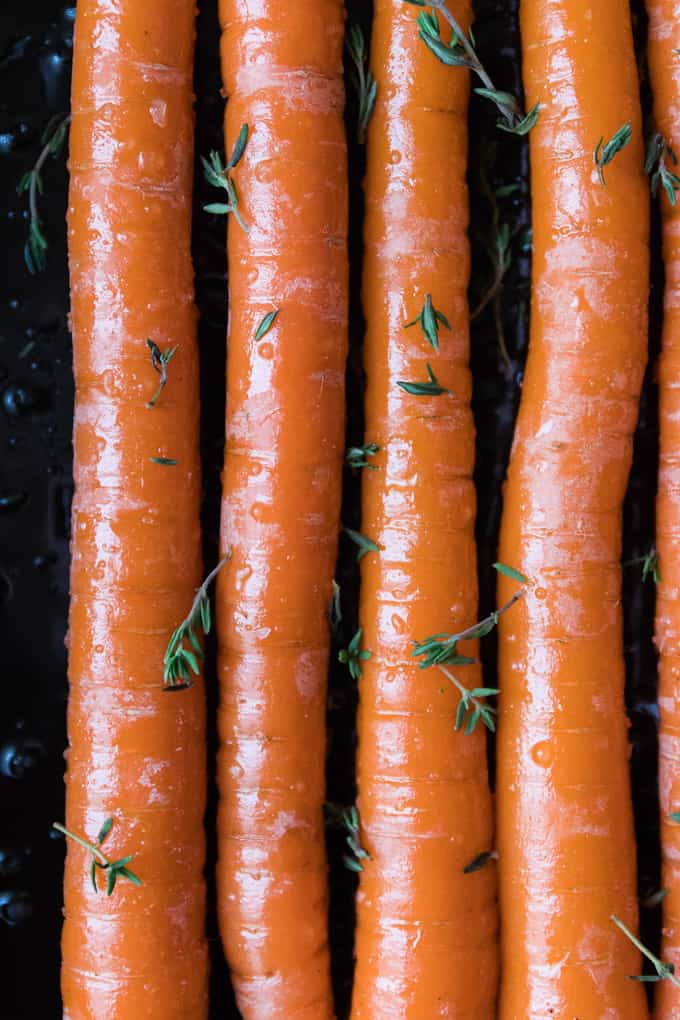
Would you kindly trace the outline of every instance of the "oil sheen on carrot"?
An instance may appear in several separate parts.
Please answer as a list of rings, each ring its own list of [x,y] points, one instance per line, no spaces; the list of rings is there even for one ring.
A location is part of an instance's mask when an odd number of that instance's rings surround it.
[[[370,62],[378,81],[377,103],[368,129],[364,280],[366,403],[366,442],[379,444],[374,470],[363,473],[362,532],[381,547],[362,558],[360,611],[364,647],[373,654],[362,665],[358,727],[358,778],[362,844],[371,857],[363,862],[357,902],[356,965],[352,1020],[426,1020],[447,1016],[483,1020],[494,1016],[497,970],[495,864],[466,875],[463,869],[493,844],[491,801],[487,781],[485,732],[481,724],[471,736],[453,730],[459,694],[438,668],[421,669],[412,655],[413,641],[441,631],[458,632],[477,620],[476,552],[474,538],[475,496],[472,479],[475,440],[470,404],[468,281],[469,273],[467,169],[468,73],[439,63],[418,37],[414,9],[398,0],[376,0]],[[427,341],[420,326],[403,327],[421,311],[428,293],[452,327],[440,327],[438,353]],[[398,381],[426,381],[426,361],[448,394],[419,396],[405,393]],[[481,684],[479,666],[465,666],[460,679],[471,688]],[[470,3],[457,1],[451,8],[467,28],[471,19]]]
[[[659,365],[660,433],[660,464],[657,506],[657,546],[660,575],[657,591],[656,639],[659,655],[659,778],[662,860],[662,887],[667,890],[663,903],[662,958],[675,964],[676,974],[680,974],[680,825],[669,816],[680,810],[680,578],[680,462],[678,455],[680,446],[680,205],[672,206],[663,189],[659,187],[663,224],[665,291],[662,349]],[[680,62],[678,55],[677,27],[680,22],[680,2],[676,0],[647,0],[649,23],[648,53],[656,126],[676,154],[680,153]],[[659,1020],[678,1020],[680,1016],[680,990],[670,982],[664,981],[655,986],[655,1017]],[[667,168],[674,173],[678,168],[666,157]]]
[[[78,0],[75,38],[70,151],[69,250],[75,383],[74,474],[69,665],[67,827],[93,840],[107,816],[115,820],[104,849],[114,859],[131,853],[140,888],[120,878],[111,896],[91,889],[88,851],[69,841],[65,872],[62,985],[64,1017],[70,1020],[177,1020],[207,1016],[203,820],[205,785],[204,703],[201,685],[174,695],[163,691],[163,656],[170,634],[187,613],[201,574],[199,517],[198,376],[190,239],[193,150],[192,77],[195,5],[188,0]],[[151,365],[147,337],[163,350],[177,344],[165,388],[154,409],[146,407],[160,379]],[[154,455],[176,459],[176,467],[152,463]]]
[[[234,555],[218,582],[217,612],[220,688],[219,732],[218,905],[222,938],[243,1020],[294,1017],[298,1020],[326,1020],[333,1016],[327,937],[327,873],[323,825],[326,685],[329,648],[328,618],[338,537],[345,412],[344,401],[348,289],[346,144],[343,121],[342,55],[344,16],[342,0],[324,0],[311,4],[220,0],[223,79],[228,99],[225,124],[226,150],[230,152],[244,122],[251,131],[244,155],[233,175],[248,234],[232,219],[228,229],[229,301],[226,444],[223,483],[222,542]],[[258,340],[254,337],[265,314],[280,309],[271,330]]]
[[[628,0],[521,0],[526,105],[542,104],[538,121],[530,135],[533,229],[532,305],[529,355],[504,497],[500,558],[530,578],[526,597],[501,619],[499,640],[500,702],[497,799],[501,926],[501,1020],[545,1020],[549,1017],[639,1020],[647,1015],[643,986],[627,977],[639,973],[640,955],[610,918],[614,913],[635,932],[637,921],[636,874],[625,707],[620,565],[623,499],[629,471],[640,389],[646,358],[648,275],[648,191],[645,178],[638,86]],[[633,138],[604,169],[605,185],[599,181],[593,154],[599,139],[608,140],[628,121]],[[514,582],[501,577],[499,602],[510,596]]]

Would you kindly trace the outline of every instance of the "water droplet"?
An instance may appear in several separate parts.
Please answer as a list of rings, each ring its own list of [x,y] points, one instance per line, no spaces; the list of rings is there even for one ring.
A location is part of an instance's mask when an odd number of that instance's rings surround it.
[[[29,919],[33,912],[32,904],[28,893],[23,891],[2,891],[0,894],[0,918],[7,926],[14,927],[19,925]]]
[[[402,634],[406,631],[407,625],[403,618],[397,614],[393,614],[391,618],[391,623],[394,630],[397,634]]]
[[[390,163],[393,165],[397,165],[401,162],[402,158],[402,153],[398,150],[391,150],[389,155]]]
[[[407,590],[400,588],[395,588],[392,592],[392,596],[395,600],[400,601],[406,598],[407,594]]]
[[[38,390],[31,386],[23,385],[13,385],[6,388],[3,393],[2,400],[4,410],[13,417],[18,417],[31,411],[38,407],[40,402],[40,394]]]
[[[268,342],[260,344],[257,349],[259,354],[263,359],[268,360],[272,358],[274,354],[274,348],[272,344]]]
[[[18,509],[26,503],[28,497],[26,493],[18,490],[0,490],[0,511],[13,511]]]
[[[263,467],[261,463],[255,460],[248,461],[248,474],[252,477],[256,477],[262,473]]]
[[[257,521],[261,523],[265,522],[271,517],[271,504],[260,502],[255,502],[250,509],[251,516]]]
[[[534,591],[535,598],[540,601],[545,600],[548,594],[546,589],[542,587],[537,587]]]
[[[530,752],[532,760],[539,766],[546,768],[552,763],[553,753],[551,745],[549,741],[545,740],[537,743],[531,748]]]

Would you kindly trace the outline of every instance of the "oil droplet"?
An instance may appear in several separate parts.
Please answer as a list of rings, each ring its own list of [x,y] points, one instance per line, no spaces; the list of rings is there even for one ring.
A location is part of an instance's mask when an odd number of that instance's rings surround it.
[[[550,743],[548,740],[539,742],[532,747],[530,753],[533,761],[540,766],[546,768],[552,763],[553,753]]]
[[[403,618],[397,614],[393,614],[390,621],[395,632],[399,634],[403,634],[406,630],[407,625]]]
[[[94,646],[94,650],[97,655],[99,655],[103,654],[104,650],[104,645],[100,644],[97,644]]]
[[[274,354],[274,349],[272,344],[268,342],[260,344],[257,349],[260,356],[266,360],[270,360]]]
[[[251,460],[248,464],[248,474],[252,477],[256,477],[261,474],[263,469],[262,464],[255,460]]]
[[[547,590],[542,587],[537,587],[534,591],[535,598],[540,601],[546,600],[547,595]]]
[[[402,154],[397,150],[391,150],[389,158],[392,165],[397,165],[401,162],[402,158]]]

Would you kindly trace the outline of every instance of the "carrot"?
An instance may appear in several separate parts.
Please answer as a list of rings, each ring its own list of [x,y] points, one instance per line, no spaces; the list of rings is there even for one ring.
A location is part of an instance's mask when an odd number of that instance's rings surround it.
[[[632,438],[646,357],[648,273],[648,200],[644,179],[638,84],[627,0],[571,1],[522,0],[521,15],[527,105],[540,101],[542,110],[530,137],[533,206],[532,310],[529,355],[504,497],[500,558],[521,570],[531,581],[524,599],[500,621],[499,647],[500,699],[497,802],[501,927],[501,1020],[589,1017],[641,1018],[646,1015],[643,986],[626,978],[639,972],[639,954],[610,916],[614,914],[633,932],[637,922],[636,877],[625,707],[620,564],[623,499],[631,461]],[[500,602],[510,592],[511,580],[500,578]]]
[[[204,936],[203,829],[205,790],[204,704],[200,686],[173,696],[163,691],[163,659],[169,636],[188,610],[201,574],[199,517],[198,374],[190,249],[193,126],[192,79],[195,4],[189,0],[79,0],[76,25],[70,153],[69,243],[75,384],[74,475],[69,663],[67,829],[96,850],[69,839],[65,871],[62,986],[65,1017],[71,1020],[205,1017],[207,1013],[207,956]],[[99,891],[91,887],[90,862]]]
[[[497,976],[495,865],[488,857],[493,841],[491,802],[487,781],[485,732],[478,717],[472,734],[453,728],[458,711],[471,719],[452,676],[474,689],[482,682],[478,663],[427,670],[415,644],[433,631],[461,630],[475,623],[477,608],[473,424],[470,406],[468,279],[467,115],[470,75],[441,65],[419,37],[413,9],[399,0],[377,0],[370,61],[378,80],[375,110],[368,127],[364,279],[366,402],[366,441],[379,447],[362,479],[362,533],[375,544],[362,558],[360,617],[363,649],[371,655],[360,662],[357,772],[363,858],[357,902],[356,967],[352,1012],[354,1020],[455,1016],[480,1020],[494,1016]],[[467,30],[470,22],[470,3],[449,4]]]
[[[333,1016],[327,938],[327,875],[323,825],[326,684],[329,647],[328,618],[338,537],[344,425],[344,380],[348,303],[346,143],[343,124],[344,90],[342,80],[343,4],[338,0],[314,4],[244,4],[238,0],[221,0],[223,81],[228,100],[225,127],[230,169],[227,206],[238,211],[242,222],[230,215],[228,242],[230,319],[228,335],[226,441],[221,529],[223,549],[232,548],[233,560],[218,580],[217,619],[221,696],[219,719],[218,911],[223,942],[243,1020],[290,1017],[322,1020]],[[237,142],[248,127],[245,149]]]
[[[661,357],[659,365],[660,409],[660,461],[657,503],[657,548],[659,560],[659,578],[657,588],[656,638],[659,654],[659,782],[661,819],[662,887],[667,890],[663,903],[662,958],[673,964],[680,976],[680,874],[677,867],[680,856],[680,771],[678,767],[677,739],[680,726],[680,704],[677,699],[680,646],[680,570],[677,553],[680,507],[677,494],[680,479],[677,454],[679,446],[680,398],[678,391],[680,372],[680,319],[678,297],[680,254],[678,239],[680,213],[675,194],[680,183],[676,174],[675,155],[680,149],[680,126],[676,117],[680,96],[680,66],[674,28],[678,18],[678,4],[669,0],[648,0],[649,30],[648,53],[656,126],[659,133],[649,157],[653,188],[659,191],[663,221],[663,242],[666,285]],[[680,992],[670,981],[663,981],[656,988],[656,1017],[660,1020],[680,1019]]]

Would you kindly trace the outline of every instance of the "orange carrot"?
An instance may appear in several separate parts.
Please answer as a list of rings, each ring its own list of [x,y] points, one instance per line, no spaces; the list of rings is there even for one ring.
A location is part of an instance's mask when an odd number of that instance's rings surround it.
[[[474,539],[475,495],[473,487],[474,431],[470,406],[468,275],[467,117],[469,74],[441,65],[419,37],[413,9],[399,0],[376,0],[370,61],[378,82],[375,110],[368,128],[364,281],[366,400],[366,441],[380,447],[363,477],[362,532],[380,548],[363,556],[360,616],[363,649],[372,655],[361,661],[358,768],[361,845],[371,857],[363,859],[357,903],[356,968],[352,1010],[354,1020],[453,1017],[481,1020],[494,1017],[497,975],[495,864],[484,855],[492,849],[493,832],[483,724],[468,734],[453,727],[462,698],[452,679],[414,656],[414,643],[435,631],[460,631],[475,623],[477,610],[476,557]],[[479,664],[445,667],[471,690],[482,684]],[[471,13],[467,0],[449,5],[467,31]]]
[[[217,618],[221,686],[218,843],[218,905],[223,942],[243,1020],[290,1017],[323,1020],[333,1016],[327,940],[327,878],[323,825],[326,683],[329,642],[327,608],[330,603],[338,534],[344,423],[344,370],[347,334],[347,194],[342,75],[343,4],[338,0],[309,4],[221,0],[223,80],[228,99],[225,132],[229,154],[247,124],[248,142],[229,179],[228,202],[243,222],[230,217],[228,248],[230,315],[228,342],[226,444],[223,489],[222,543],[233,550],[233,561],[218,581]]]
[[[207,956],[204,935],[204,851],[205,747],[203,695],[199,685],[177,696],[163,692],[163,656],[170,634],[189,607],[201,573],[199,518],[198,375],[190,250],[193,127],[192,76],[195,4],[188,0],[79,0],[76,26],[70,151],[69,243],[75,380],[74,471],[69,668],[67,829],[98,848],[99,857],[74,840],[69,840],[65,874],[62,983],[64,1014],[70,1020],[199,1019],[207,1015]],[[101,860],[117,863],[115,886],[107,898],[105,887],[113,872]],[[88,865],[94,857],[98,892],[91,885]],[[167,385],[156,395],[161,367],[166,369]]]
[[[530,350],[505,493],[500,556],[531,579],[525,598],[500,621],[500,704],[497,801],[501,924],[501,1019],[611,1018],[634,1020],[647,1016],[643,986],[627,979],[639,970],[639,954],[610,916],[615,915],[634,933],[637,921],[636,876],[625,710],[620,561],[623,500],[631,461],[632,439],[646,355],[648,272],[648,197],[644,179],[638,86],[628,0],[522,0],[521,19],[527,104],[541,103],[540,117],[530,136],[533,207],[533,279]],[[510,592],[511,580],[501,578],[500,601]]]
[[[666,285],[661,357],[659,367],[660,403],[660,463],[657,505],[657,547],[659,559],[659,582],[657,588],[656,638],[659,654],[659,781],[661,818],[662,887],[668,891],[663,902],[662,959],[675,965],[676,974],[680,974],[680,825],[676,819],[680,810],[680,769],[678,765],[678,735],[680,731],[680,704],[678,700],[678,664],[680,653],[680,566],[677,553],[680,519],[678,451],[679,447],[680,399],[677,382],[680,378],[680,305],[678,288],[680,277],[680,247],[678,239],[680,208],[674,198],[679,182],[676,173],[675,154],[680,151],[680,125],[677,114],[680,97],[680,63],[677,33],[680,5],[676,0],[648,0],[649,28],[648,54],[657,131],[656,150],[651,156],[654,189],[659,191],[663,221],[663,242]],[[669,980],[656,986],[655,1015],[659,1020],[680,1019],[680,990]]]

